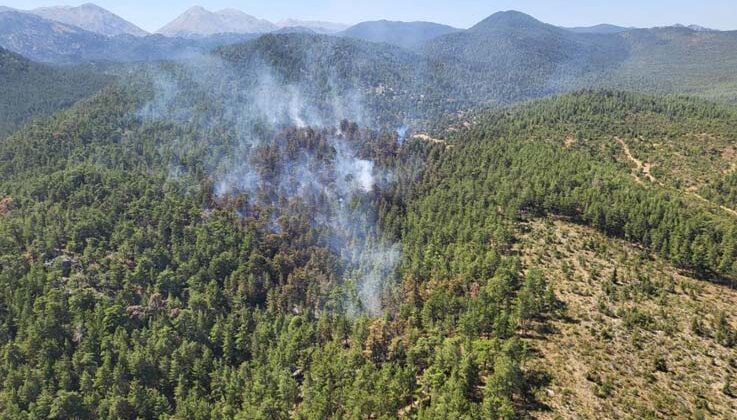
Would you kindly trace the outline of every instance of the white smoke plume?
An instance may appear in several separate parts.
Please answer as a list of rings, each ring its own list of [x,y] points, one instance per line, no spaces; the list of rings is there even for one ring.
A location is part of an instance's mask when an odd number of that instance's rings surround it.
[[[193,150],[174,150],[173,153],[203,155],[206,169],[214,182],[214,193],[219,197],[239,195],[247,197],[251,205],[268,205],[276,209],[272,217],[275,222],[289,210],[280,207],[281,203],[301,202],[308,208],[313,224],[329,228],[331,250],[340,257],[346,267],[346,281],[354,281],[361,308],[354,311],[376,316],[382,313],[381,294],[388,279],[393,278],[400,256],[399,245],[382,241],[375,210],[370,205],[372,194],[392,181],[392,174],[368,160],[359,158],[357,152],[336,127],[344,119],[360,123],[367,121],[362,91],[356,90],[345,91],[335,88],[339,83],[331,80],[321,98],[316,101],[314,88],[293,81],[285,82],[275,69],[255,59],[248,69],[235,68],[217,57],[207,56],[163,68],[150,68],[147,76],[152,80],[153,98],[139,113],[140,120],[149,125],[173,122],[191,124],[204,139],[202,148]],[[325,132],[324,137],[332,156],[319,156],[307,148],[291,151],[274,142],[280,131],[290,127]],[[263,170],[254,166],[253,159],[258,152],[269,147],[276,148],[280,160],[277,173],[265,175]],[[278,223],[273,222],[273,230],[279,230]],[[174,168],[172,174],[182,172]]]

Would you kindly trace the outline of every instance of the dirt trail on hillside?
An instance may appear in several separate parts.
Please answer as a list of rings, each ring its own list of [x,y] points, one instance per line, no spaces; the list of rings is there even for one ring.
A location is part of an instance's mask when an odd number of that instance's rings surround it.
[[[737,217],[737,211],[734,210],[725,206],[719,205],[707,199],[699,194],[694,192],[690,192],[691,195],[704,202],[717,206],[726,212],[730,213],[732,215]]]
[[[661,186],[665,186],[655,178],[652,174],[652,164],[647,163],[639,160],[634,156],[626,143],[621,138],[616,138],[617,142],[623,147],[625,154],[629,160],[635,164],[639,172],[643,173],[648,180]]]
[[[411,138],[416,139],[418,139],[427,142],[444,145],[444,146],[448,148],[452,148],[454,146],[450,144],[445,140],[434,138],[429,135],[422,133],[412,134]]]
[[[634,156],[626,143],[621,138],[616,138],[616,140],[622,147],[628,159],[635,164],[639,172],[643,173],[648,180],[664,188],[665,184],[657,180],[652,174],[652,169],[653,165],[639,160]],[[737,211],[728,207],[716,203],[708,199],[693,191],[683,191],[684,193],[692,196],[703,202],[707,203],[713,206],[717,207],[730,214],[737,217]],[[634,175],[636,179],[639,183],[645,185],[638,175]]]

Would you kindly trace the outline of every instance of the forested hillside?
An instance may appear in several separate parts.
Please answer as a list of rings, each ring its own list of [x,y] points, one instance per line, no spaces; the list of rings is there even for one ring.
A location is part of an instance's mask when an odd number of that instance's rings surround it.
[[[451,124],[461,127],[469,120],[477,122],[497,135],[510,135],[563,146],[570,150],[582,151],[596,158],[617,162],[622,169],[629,171],[637,182],[672,189],[703,202],[707,200],[727,208],[724,212],[736,210],[733,192],[730,187],[735,169],[735,152],[737,145],[737,114],[734,107],[682,96],[660,97],[643,94],[616,92],[586,91],[520,106],[514,113],[486,113],[482,111],[467,115]]]
[[[318,82],[316,89],[350,87],[370,99],[369,110],[383,117],[385,124],[388,117],[424,125],[433,124],[441,115],[467,110],[471,107],[507,105],[586,88],[608,88],[650,91],[656,93],[683,93],[728,102],[734,102],[737,80],[730,69],[737,58],[737,37],[734,32],[699,32],[684,28],[647,29],[604,34],[576,33],[540,22],[529,16],[516,12],[502,12],[488,18],[468,30],[437,36],[411,51],[356,39],[345,39],[307,34],[266,35],[250,43],[222,48],[219,54],[242,65],[245,57],[252,63],[256,57],[263,59],[280,73],[294,79],[306,78],[310,83]],[[688,53],[693,45],[704,45],[694,53]],[[330,85],[337,80],[338,86]]]
[[[595,85],[623,89],[644,90],[661,93],[680,93],[705,97],[711,99],[736,103],[737,97],[735,90],[737,83],[731,70],[737,63],[737,31],[698,31],[681,27],[629,31],[618,34],[628,45],[629,56],[618,66],[604,73]]]
[[[242,44],[225,46],[210,38],[197,41],[196,55],[174,61],[49,67],[0,49],[0,330],[0,419],[422,418],[731,418],[737,410],[737,313],[737,108],[732,104],[732,33],[700,33],[684,28],[581,33],[547,25],[517,11],[495,14],[469,30],[434,36],[418,48],[306,33],[268,34]],[[601,86],[654,91],[648,93],[597,89]],[[687,45],[709,45],[690,56]],[[198,54],[205,45],[216,47],[211,54]],[[184,39],[165,42],[191,47]],[[686,92],[703,98],[661,93]]]
[[[424,121],[431,117],[472,105],[488,91],[473,93],[473,86],[466,82],[474,79],[474,72],[467,67],[450,62],[440,62],[394,46],[372,43],[354,39],[307,34],[269,34],[249,43],[221,48],[214,53],[231,66],[236,78],[244,80],[262,80],[264,76],[273,77],[277,85],[285,84],[293,87],[306,97],[299,100],[320,104],[324,111],[332,112],[337,111],[379,126],[398,125],[404,121]],[[333,99],[339,102],[337,107]]]
[[[639,180],[616,152],[603,159],[595,145],[560,144],[552,134],[579,126],[579,143],[609,130],[609,113],[616,109],[633,119],[662,117],[664,131],[676,130],[686,110],[724,135],[728,145],[731,108],[686,100],[669,100],[609,93],[585,93],[477,116],[470,128],[452,132],[451,144],[414,137],[403,142],[394,131],[368,130],[346,120],[332,128],[290,127],[289,121],[309,123],[309,107],[285,114],[266,103],[252,103],[234,115],[231,100],[176,66],[154,74],[154,84],[143,80],[108,89],[69,110],[28,126],[0,144],[2,214],[0,218],[0,308],[3,382],[0,404],[9,418],[179,417],[200,418],[247,416],[324,418],[345,416],[488,417],[513,418],[544,407],[545,377],[559,373],[537,364],[527,332],[554,322],[566,313],[548,265],[520,254],[519,245],[526,221],[546,216],[565,218],[644,247],[694,277],[728,286],[737,272],[735,216],[668,187]],[[718,326],[717,344],[727,352],[735,343],[734,319],[727,314]],[[272,75],[273,86],[319,86],[320,79],[289,79],[295,74],[321,74],[289,71]],[[226,62],[247,63],[252,55],[237,49],[220,51]],[[287,58],[289,54],[259,56],[259,62]],[[360,67],[348,67],[346,75],[361,74]],[[295,57],[294,70],[308,66]]]
[[[6,136],[26,122],[35,117],[48,115],[63,108],[70,106],[77,101],[92,94],[111,81],[109,77],[99,75],[89,69],[75,68],[57,68],[33,63],[20,56],[0,48],[0,85],[3,91],[0,97],[0,139]]]
[[[472,127],[453,134],[460,139],[477,139],[461,148],[453,148],[451,153],[462,153],[464,157],[446,160],[447,171],[472,178],[482,169],[488,168],[498,182],[510,185],[510,189],[494,188],[500,203],[529,212],[570,217],[614,235],[638,242],[671,259],[678,265],[723,279],[735,279],[735,214],[733,209],[708,201],[683,184],[687,182],[699,186],[698,174],[681,168],[681,150],[686,147],[697,148],[705,155],[704,162],[695,161],[714,179],[728,178],[720,169],[730,164],[719,159],[723,153],[730,154],[736,142],[730,123],[735,116],[733,108],[682,98],[664,98],[604,91],[580,93],[522,106],[511,111],[497,111],[480,115]],[[639,161],[627,144],[631,139],[642,148],[661,147],[661,160],[670,162],[664,170]],[[710,130],[702,137],[719,136],[715,141],[686,142],[699,129]],[[507,140],[489,143],[488,138]],[[655,178],[663,173],[663,182]]]
[[[248,155],[258,170],[259,187],[254,190],[239,182],[227,182],[234,189],[222,190],[207,167],[208,160],[236,140],[220,127],[209,127],[221,135],[203,144],[194,143],[203,133],[197,123],[176,126],[135,116],[148,94],[112,89],[46,122],[31,126],[2,143],[2,278],[3,384],[2,405],[10,417],[155,417],[166,413],[194,419],[243,414],[284,417],[290,414],[318,417],[373,413],[391,416],[401,413],[434,416],[444,413],[497,413],[512,416],[525,387],[519,365],[523,352],[515,338],[515,291],[521,283],[515,260],[504,257],[510,241],[503,220],[487,228],[499,239],[486,253],[483,271],[495,279],[474,294],[480,299],[472,309],[482,320],[466,314],[464,286],[448,290],[455,298],[419,286],[430,280],[423,261],[407,262],[406,275],[374,270],[370,264],[384,265],[397,250],[389,244],[402,238],[406,200],[416,194],[417,160],[437,152],[417,142],[398,149],[396,134],[371,133],[346,122],[339,127],[341,134],[308,129],[279,132]],[[346,172],[345,165],[394,172],[399,179],[364,184],[365,171]],[[326,180],[325,187],[299,194],[303,166]],[[344,217],[378,221],[377,230],[362,230]],[[462,258],[454,272],[473,274],[479,263],[467,267]],[[318,215],[340,223],[315,226]],[[362,315],[378,310],[387,315],[369,319]],[[451,280],[439,272],[435,281]]]
[[[621,38],[611,35],[589,34],[579,34],[541,22],[523,13],[510,11],[496,13],[468,30],[439,37],[428,42],[422,48],[423,53],[444,61],[460,61],[487,75],[479,81],[480,85],[494,84],[504,91],[500,98],[507,102],[511,102],[548,95],[571,89],[581,78],[618,66],[628,55],[627,47]]]
[[[487,101],[500,101],[508,103],[586,88],[609,88],[668,93],[682,93],[733,102],[737,99],[735,88],[737,81],[732,70],[737,62],[737,31],[704,32],[682,27],[635,29],[604,33],[572,31],[541,22],[523,13],[510,11],[496,13],[467,30],[438,37],[428,41],[417,50],[427,55],[448,62],[466,63],[478,71],[476,90],[496,93],[486,96]]]

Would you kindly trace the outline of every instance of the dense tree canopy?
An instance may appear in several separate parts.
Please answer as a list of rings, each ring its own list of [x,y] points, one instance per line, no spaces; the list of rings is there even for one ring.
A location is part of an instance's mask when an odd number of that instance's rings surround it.
[[[0,143],[0,389],[0,406],[7,418],[323,418],[327,417],[514,418],[534,402],[530,389],[535,383],[525,365],[528,352],[520,333],[554,313],[559,306],[542,267],[524,266],[514,250],[521,220],[549,214],[568,218],[641,245],[708,279],[730,279],[737,275],[735,218],[666,187],[639,184],[626,167],[588,152],[541,140],[568,102],[578,107],[575,97],[479,116],[471,128],[456,132],[450,144],[411,138],[402,143],[394,131],[372,131],[345,120],[333,128],[263,127],[259,142],[247,143],[228,119],[212,117],[224,111],[199,94],[175,105],[199,113],[180,122],[170,115],[151,118],[145,111],[153,96],[150,85],[112,87],[67,111],[29,126]],[[645,109],[662,108],[677,113],[693,105],[689,101],[661,102],[603,93],[587,95],[590,109],[636,103]],[[388,262],[399,255],[389,271],[374,271],[375,260]],[[378,304],[379,314],[366,302],[366,283]],[[593,116],[577,124],[585,131],[597,123]],[[246,162],[253,172],[239,172],[233,163]],[[375,182],[366,185],[361,178],[369,168]],[[702,111],[718,118],[727,117],[706,107]],[[723,323],[723,337],[732,337],[729,325]],[[344,169],[346,162],[362,171]],[[224,187],[221,180],[238,179]]]

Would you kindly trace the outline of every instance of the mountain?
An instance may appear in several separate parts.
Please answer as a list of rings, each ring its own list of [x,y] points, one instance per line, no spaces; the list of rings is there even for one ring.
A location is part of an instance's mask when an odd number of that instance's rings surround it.
[[[511,11],[494,14],[468,30],[441,36],[426,42],[418,51],[437,60],[470,66],[471,73],[482,77],[474,92],[486,92],[487,97],[504,98],[507,103],[584,88],[608,88],[642,90],[665,93],[671,92],[688,93],[722,100],[737,101],[737,74],[730,69],[737,64],[737,32],[701,32],[682,27],[635,29],[611,33],[597,33],[577,32],[543,23],[523,13]]]
[[[412,49],[418,47],[427,41],[431,40],[440,36],[460,31],[460,30],[449,26],[427,22],[400,22],[383,20],[381,21],[363,22],[351,27],[340,33],[343,36],[373,42],[390,44],[405,48]]]
[[[417,120],[431,121],[444,112],[455,112],[469,106],[497,106],[584,88],[636,89],[669,93],[685,93],[737,101],[737,76],[728,69],[737,62],[737,33],[702,33],[679,29],[633,30],[617,34],[578,34],[540,22],[530,17],[512,14],[493,17],[468,30],[441,36],[426,43],[415,52],[347,37],[342,42],[330,37],[299,34],[280,36],[267,35],[256,41],[222,49],[242,62],[259,57],[272,64],[274,71],[289,78],[302,74],[308,81],[324,80],[327,85],[358,86],[370,101],[373,115],[380,108],[387,115],[386,109],[395,109],[395,115],[405,115]],[[695,41],[712,47],[688,52]]]
[[[45,19],[29,13],[17,12],[0,12],[0,46],[36,61],[55,63],[82,63],[92,61],[123,62],[171,59],[180,59],[199,55],[219,46],[242,42],[252,39],[256,35],[246,34],[229,34],[215,35],[193,39],[171,38],[160,35],[153,35],[142,37],[124,35],[109,37],[73,26]]]
[[[34,63],[18,55],[0,48],[0,84],[3,88],[0,97],[0,140],[32,119],[49,115],[59,110],[70,106],[79,100],[89,96],[111,81],[109,77],[103,76],[86,68],[62,67],[55,67]]]
[[[587,27],[580,27],[564,28],[570,31],[578,33],[606,34],[618,33],[627,31],[633,29],[609,24],[600,24],[595,26]]]
[[[106,10],[94,4],[89,3],[76,7],[66,6],[39,8],[29,12],[46,19],[78,27],[88,31],[108,36],[114,36],[126,34],[136,36],[146,36],[147,32],[139,28],[133,24]]]
[[[348,28],[348,25],[338,23],[319,21],[313,21],[294,19],[285,19],[276,23],[276,26],[280,28],[289,28],[296,27],[309,29],[317,33],[332,34],[342,31]]]
[[[561,28],[541,22],[528,15],[514,11],[497,13],[480,22],[468,30],[439,37],[429,41],[423,47],[428,55],[437,55],[444,59],[460,59],[467,62],[492,64],[503,67],[523,67],[529,71],[549,70],[567,63],[581,65],[597,60],[611,61],[621,59],[623,45],[606,45],[616,44],[617,38],[613,36],[585,34],[576,34]]]
[[[76,58],[84,54],[104,53],[110,42],[108,37],[84,30],[78,27],[48,20],[29,13],[12,11],[0,13],[0,46],[23,55],[37,61],[55,61],[60,60],[64,57]]]
[[[633,29],[616,33],[578,33],[543,23],[519,12],[503,12],[491,16],[468,30],[458,30],[433,24],[417,23],[371,22],[351,28],[340,35],[361,42],[381,42],[414,49],[414,54],[404,53],[399,61],[406,74],[396,86],[403,99],[422,94],[416,89],[422,86],[429,87],[433,101],[411,100],[419,107],[415,113],[424,119],[431,107],[435,112],[456,111],[467,105],[494,105],[507,104],[582,88],[642,89],[658,92],[680,92],[737,102],[737,76],[731,69],[737,62],[737,32],[699,32],[684,28]],[[142,37],[125,35],[109,37],[27,13],[11,11],[0,13],[0,46],[37,61],[60,63],[79,63],[92,61],[125,62],[189,58],[221,46],[236,44],[256,38],[258,34],[222,34],[206,36],[168,37],[159,34]],[[304,39],[299,45],[290,43],[289,47],[304,48],[317,54],[313,47],[324,42],[320,37]],[[285,27],[278,32],[311,34],[315,30],[303,27]],[[368,53],[362,58],[373,64],[387,51]],[[349,65],[348,57],[341,56],[341,61]],[[417,68],[404,64],[418,62]],[[397,51],[388,54],[397,59]],[[693,49],[693,44],[706,47]]]
[[[265,20],[261,20],[234,9],[227,9],[215,12],[211,12],[199,6],[195,6],[186,11],[174,20],[156,32],[168,36],[203,36],[227,33],[237,33],[241,34],[250,33],[261,33],[270,32],[278,29],[277,26]]]
[[[520,99],[547,95],[571,89],[582,77],[615,67],[628,55],[626,43],[614,34],[579,34],[551,25],[543,23],[523,13],[511,11],[496,13],[467,30],[438,37],[427,42],[419,49],[427,56],[445,62],[465,63],[473,68],[474,72],[485,75],[480,88],[493,86],[492,91],[512,102]]]

